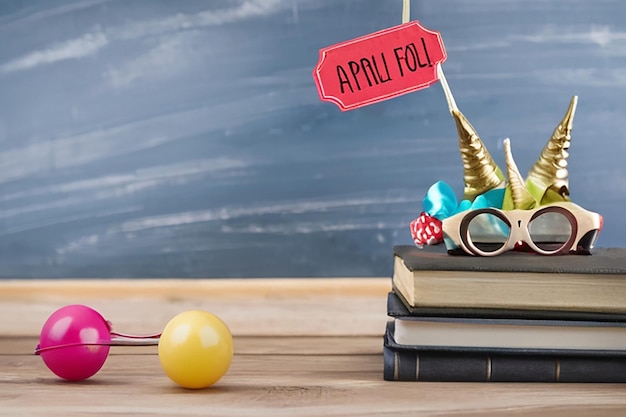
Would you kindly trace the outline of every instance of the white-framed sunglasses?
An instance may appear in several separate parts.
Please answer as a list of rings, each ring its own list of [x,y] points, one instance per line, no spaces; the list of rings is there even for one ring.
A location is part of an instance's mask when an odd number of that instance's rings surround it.
[[[460,248],[468,254],[480,256],[495,256],[510,250],[524,243],[533,251],[542,255],[561,255],[570,253],[581,254],[590,254],[602,226],[603,220],[600,214],[586,210],[571,202],[561,202],[538,207],[531,210],[502,210],[494,208],[485,208],[462,212],[443,220],[444,239],[448,250],[453,251]]]

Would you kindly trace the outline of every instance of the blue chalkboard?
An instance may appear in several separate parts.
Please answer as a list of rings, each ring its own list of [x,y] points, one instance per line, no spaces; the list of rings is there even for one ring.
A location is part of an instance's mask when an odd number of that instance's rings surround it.
[[[461,195],[462,171],[454,124],[439,86],[345,113],[330,103],[320,101],[311,75],[320,48],[401,23],[402,0],[225,0],[214,1],[0,0],[0,277],[242,277],[283,276],[387,276],[391,274],[393,245],[411,243],[408,223],[419,214],[424,191],[436,180],[446,180]],[[411,18],[441,32],[449,56],[443,67],[460,108],[476,128],[497,162],[503,165],[502,140],[510,136],[518,167],[525,174],[563,115],[572,95],[580,96],[569,160],[571,197],[576,203],[605,216],[598,246],[624,246],[626,191],[625,165],[626,3],[619,1],[440,0],[431,2],[413,1]]]

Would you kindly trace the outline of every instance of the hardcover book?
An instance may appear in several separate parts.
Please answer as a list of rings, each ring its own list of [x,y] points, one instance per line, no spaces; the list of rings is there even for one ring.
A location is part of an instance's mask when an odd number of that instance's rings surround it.
[[[595,250],[592,256],[545,256],[511,251],[495,257],[461,256],[451,256],[439,245],[421,249],[414,246],[394,246],[394,269],[392,285],[409,307],[422,308],[441,308],[482,309],[487,312],[491,309],[563,311],[598,313],[626,314],[626,248],[603,248]]]
[[[626,352],[618,351],[610,353],[594,351],[564,350],[506,349],[492,348],[488,349],[440,348],[403,345],[397,344],[394,338],[394,322],[388,322],[386,331],[383,350],[384,361],[383,368],[384,379],[390,381],[470,382],[575,382],[579,383],[596,382],[613,383],[626,382]]]
[[[508,350],[521,349],[540,351],[548,349],[552,350],[588,352],[592,351],[609,353],[614,352],[626,352],[626,323],[616,322],[541,320],[503,319],[499,318],[483,319],[427,317],[394,318],[394,339],[396,344],[435,348],[458,349],[491,349],[495,348]]]
[[[389,292],[387,298],[387,312],[390,317],[399,318],[415,316],[422,317],[442,317],[465,318],[489,318],[539,320],[564,320],[587,321],[622,322],[626,322],[626,314],[568,310],[555,310],[539,309],[535,310],[525,309],[497,308],[451,307],[412,307],[408,303],[402,296],[394,290]]]

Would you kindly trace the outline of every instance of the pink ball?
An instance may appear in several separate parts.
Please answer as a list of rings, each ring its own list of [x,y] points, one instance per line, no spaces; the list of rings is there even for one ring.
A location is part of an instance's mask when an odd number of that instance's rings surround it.
[[[107,358],[111,342],[110,325],[98,312],[89,307],[82,305],[69,305],[59,309],[52,314],[45,323],[41,331],[39,345],[37,350],[47,367],[54,373],[60,377],[69,380],[76,381],[89,378],[100,370]]]

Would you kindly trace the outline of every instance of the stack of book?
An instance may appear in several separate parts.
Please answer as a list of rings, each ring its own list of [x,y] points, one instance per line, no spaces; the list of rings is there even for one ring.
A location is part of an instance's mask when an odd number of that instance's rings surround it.
[[[526,253],[511,252],[494,257],[450,256],[441,245],[421,249],[411,246],[394,246],[394,272],[387,304],[388,321],[384,342],[384,379],[399,381],[459,381],[562,382],[626,382],[626,249],[614,248],[596,249],[592,256],[543,256]]]

